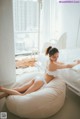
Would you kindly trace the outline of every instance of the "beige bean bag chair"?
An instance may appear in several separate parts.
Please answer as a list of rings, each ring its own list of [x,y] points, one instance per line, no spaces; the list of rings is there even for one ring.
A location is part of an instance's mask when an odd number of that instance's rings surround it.
[[[37,91],[30,94],[28,94],[24,96],[15,95],[9,96],[8,97],[6,101],[7,107],[9,111],[16,115],[20,117],[27,118],[46,118],[53,115],[59,111],[63,105],[64,104],[66,87],[64,81],[58,78],[56,78],[50,82]],[[27,82],[29,77],[26,75],[26,77],[24,81],[22,76],[22,81],[21,79],[16,83],[17,85],[15,86],[19,86],[24,83]]]

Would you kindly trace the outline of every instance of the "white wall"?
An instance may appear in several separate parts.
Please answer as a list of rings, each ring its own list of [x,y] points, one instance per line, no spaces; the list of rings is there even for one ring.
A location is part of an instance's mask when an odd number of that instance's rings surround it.
[[[57,16],[58,14],[58,19],[59,29],[58,29],[60,34],[64,33],[65,31],[67,34],[67,48],[74,48],[79,47],[80,49],[80,27],[79,23],[80,17],[80,4],[78,3],[62,3],[56,2],[58,3],[57,6],[58,11]],[[79,28],[79,33],[78,31]]]
[[[0,0],[0,85],[5,85],[15,82],[16,78],[15,69],[15,62],[14,49],[13,30],[13,21],[12,6],[12,0]]]

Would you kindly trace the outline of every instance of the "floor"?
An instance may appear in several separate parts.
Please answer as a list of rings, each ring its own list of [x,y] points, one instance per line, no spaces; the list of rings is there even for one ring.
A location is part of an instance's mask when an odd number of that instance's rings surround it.
[[[46,119],[80,119],[80,97],[75,94],[68,89],[67,88],[67,93],[65,103],[61,110],[56,114],[53,116]],[[24,118],[19,118],[19,117],[14,115],[7,110],[6,106],[5,104],[2,110],[3,112],[7,112],[7,119],[22,119]]]

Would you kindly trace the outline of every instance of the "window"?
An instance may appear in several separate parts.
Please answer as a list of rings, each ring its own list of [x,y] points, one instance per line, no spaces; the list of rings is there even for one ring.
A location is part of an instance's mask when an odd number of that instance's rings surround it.
[[[14,26],[14,33],[15,49],[15,54],[19,54],[30,53],[32,50],[33,49],[35,48],[37,52],[38,47],[39,33],[39,14],[40,16],[39,10],[40,12],[39,8],[39,4],[38,0],[13,0],[13,10]]]

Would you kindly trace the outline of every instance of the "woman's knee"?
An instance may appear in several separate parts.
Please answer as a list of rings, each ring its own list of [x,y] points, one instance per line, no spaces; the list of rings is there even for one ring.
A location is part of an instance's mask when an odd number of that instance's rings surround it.
[[[32,79],[31,81],[32,85],[35,81],[35,79]]]

